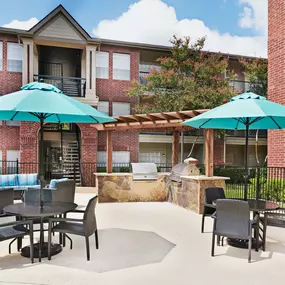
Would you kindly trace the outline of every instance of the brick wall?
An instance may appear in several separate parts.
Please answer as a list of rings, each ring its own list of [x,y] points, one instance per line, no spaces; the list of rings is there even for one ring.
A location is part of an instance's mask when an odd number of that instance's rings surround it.
[[[225,157],[224,153],[225,149],[224,139],[222,138],[215,138],[214,141],[214,164],[217,165],[223,165],[225,162]]]
[[[130,158],[131,162],[138,162],[139,158],[139,134],[136,132],[113,132],[112,135],[113,151],[129,151],[130,153]],[[99,132],[98,135],[98,151],[106,151],[106,132]]]
[[[16,72],[8,72],[7,69],[7,42],[18,42],[18,38],[17,37],[12,35],[0,34],[0,41],[2,41],[3,47],[2,71],[0,71],[0,95],[1,95],[13,92],[19,90],[22,84],[22,73]]]
[[[2,69],[0,72],[0,95],[10,93],[19,90],[22,84],[22,73],[16,72],[7,72],[7,42],[18,42],[18,38],[12,35],[0,34],[0,40],[2,43],[3,52],[2,55]],[[0,127],[0,149],[2,152],[2,160],[6,160],[6,154],[7,150],[20,150],[20,127],[12,126],[6,126],[6,123],[3,121]]]
[[[285,78],[284,74],[285,56],[285,4],[284,0],[269,0],[268,29],[268,61],[269,65],[268,68],[269,72],[268,81],[268,95],[269,99],[281,104],[285,104]],[[284,149],[285,139],[285,131],[281,130],[270,130],[268,133],[268,164],[271,166],[285,166],[285,153]]]
[[[101,47],[101,51],[109,52],[109,79],[96,79],[96,90],[100,101],[109,101],[109,114],[112,115],[112,102],[129,102],[131,107],[131,113],[134,113],[134,107],[137,102],[137,98],[131,98],[126,94],[128,89],[131,87],[131,81],[139,81],[139,70],[140,54],[139,50],[130,48],[113,46],[103,45]],[[131,162],[135,162],[138,161],[139,153],[139,137],[138,133],[118,132],[113,133],[113,141],[114,151],[130,151]],[[113,53],[123,53],[130,54],[130,60],[131,64],[130,73],[130,81],[118,80],[113,80]],[[99,150],[105,150],[106,146],[106,136],[101,133],[98,136],[98,140]]]

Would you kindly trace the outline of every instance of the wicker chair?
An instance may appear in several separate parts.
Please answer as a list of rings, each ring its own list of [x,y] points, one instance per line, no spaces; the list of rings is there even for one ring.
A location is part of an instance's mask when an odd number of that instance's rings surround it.
[[[202,215],[202,221],[201,230],[202,234],[204,231],[204,227],[205,217],[212,217],[216,210],[216,208],[213,204],[213,201],[219,199],[223,199],[227,198],[225,196],[224,189],[222,188],[216,187],[212,187],[210,188],[206,188],[204,191],[204,207]]]
[[[95,241],[97,250],[99,247],[98,238],[97,221],[96,223],[95,208],[98,200],[98,196],[96,196],[89,200],[89,201],[83,216],[83,219],[67,218],[50,218],[49,221],[48,244],[48,259],[51,260],[51,252],[52,232],[58,232],[64,234],[71,234],[83,236],[85,237],[86,246],[87,260],[90,260],[90,253],[89,238],[93,233],[95,236]],[[58,223],[54,226],[53,225],[54,223]],[[71,249],[72,247],[72,240],[71,242]]]
[[[0,242],[6,240],[13,239],[11,243],[10,241],[9,248],[9,253],[11,253],[11,245],[14,241],[18,239],[22,239],[25,235],[29,235],[30,237],[30,256],[31,262],[32,264],[34,260],[33,245],[33,221],[31,220],[25,220],[21,221],[17,221],[1,224],[0,225]]]
[[[14,203],[14,192],[13,188],[10,189],[0,190],[0,217],[3,217],[8,216],[3,212],[4,207]]]
[[[285,228],[285,208],[280,208],[279,207],[278,212],[265,212],[263,216],[260,217],[260,221],[263,225],[263,242],[262,246],[264,251],[265,251],[266,245],[266,240],[267,226],[277,227],[281,228]]]
[[[214,221],[212,237],[212,244],[211,255],[214,256],[215,240],[215,236],[221,236],[236,239],[243,239],[248,240],[248,262],[251,262],[252,236],[252,231],[253,227],[258,227],[257,221],[259,217],[255,216],[253,220],[250,220],[250,211],[248,202],[239,200],[220,199],[216,203],[216,212],[214,216],[213,215]]]

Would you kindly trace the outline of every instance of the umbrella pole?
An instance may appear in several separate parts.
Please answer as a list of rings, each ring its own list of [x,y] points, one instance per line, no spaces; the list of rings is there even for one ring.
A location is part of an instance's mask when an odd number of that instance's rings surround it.
[[[44,144],[43,146],[44,141],[43,137],[44,129],[43,131],[44,123],[44,119],[41,115],[40,120],[40,145],[39,158],[39,162],[40,180],[40,207],[43,208],[44,200],[43,202],[43,197],[44,179]]]
[[[246,137],[245,154],[245,177],[244,194],[244,198],[245,202],[247,200],[248,192],[248,146],[249,142],[248,144],[249,138],[249,125],[247,122],[246,127]]]

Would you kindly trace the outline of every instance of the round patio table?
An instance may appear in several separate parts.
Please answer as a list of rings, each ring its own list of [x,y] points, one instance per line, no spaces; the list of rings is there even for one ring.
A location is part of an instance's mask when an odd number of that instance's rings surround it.
[[[48,257],[48,243],[44,241],[44,231],[43,227],[44,219],[50,217],[57,215],[61,215],[76,209],[78,205],[74,203],[68,202],[50,202],[48,203],[44,203],[42,209],[39,203],[37,204],[18,203],[9,205],[3,209],[5,213],[15,215],[21,217],[35,219],[40,219],[40,239],[39,243],[34,244],[34,253],[35,257],[38,257],[40,262],[42,257]],[[60,244],[54,243],[51,248],[51,255],[55,255],[62,251],[62,248]],[[30,250],[29,246],[25,246],[27,247],[22,248],[21,252],[22,256],[26,257],[30,257]]]
[[[257,223],[259,226],[259,218],[260,212],[264,212],[273,211],[278,209],[281,207],[276,202],[261,200],[251,199],[246,200],[249,204],[249,208],[253,213],[255,217],[256,214],[258,218]],[[242,248],[248,248],[248,240],[241,239],[227,238],[227,241],[228,245],[235,247]],[[258,252],[258,248],[262,246],[262,242],[259,239],[259,228],[258,226],[258,230],[254,229],[254,237],[252,241],[252,248],[255,248]],[[215,207],[216,205],[216,200],[215,199],[212,203]]]

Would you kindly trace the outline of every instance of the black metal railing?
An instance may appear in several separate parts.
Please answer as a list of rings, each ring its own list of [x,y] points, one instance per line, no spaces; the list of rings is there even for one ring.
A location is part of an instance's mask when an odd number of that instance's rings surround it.
[[[281,208],[285,208],[285,167],[249,167],[249,171],[247,180],[248,190],[247,199],[258,199],[275,202],[279,204]],[[229,177],[229,180],[226,180],[226,188],[225,190],[227,198],[233,198],[242,199],[244,198],[245,180],[245,168],[242,166],[214,166],[214,175],[226,177]]]
[[[226,135],[230,137],[240,137],[244,138],[245,136],[245,131],[241,130],[226,130]],[[267,130],[258,130],[258,138],[267,138]],[[255,138],[256,136],[256,130],[250,130],[249,133],[249,137],[251,137]]]
[[[37,81],[42,80],[47,83],[51,84],[63,91],[63,93],[71,97],[85,97],[86,93],[86,79],[84,78],[71,77],[61,76],[40,75],[35,74],[37,75],[34,75],[34,80]]]
[[[117,173],[131,173],[132,171],[131,163],[113,163],[112,170],[112,172]],[[172,168],[172,164],[170,163],[155,163],[157,167],[157,171],[160,172],[171,172]],[[106,163],[98,163],[97,166],[97,172],[106,172]]]
[[[232,88],[234,92],[238,93],[236,94],[241,94],[248,91],[256,90],[256,88],[261,84],[254,84],[248,81],[242,80],[231,80],[229,84]],[[139,74],[139,80],[140,84],[145,85],[147,84],[147,80],[146,78],[149,74],[149,72],[144,71],[140,71]]]

